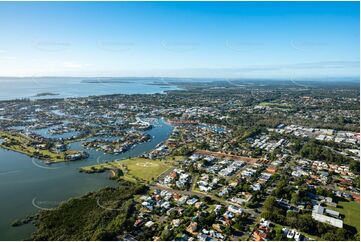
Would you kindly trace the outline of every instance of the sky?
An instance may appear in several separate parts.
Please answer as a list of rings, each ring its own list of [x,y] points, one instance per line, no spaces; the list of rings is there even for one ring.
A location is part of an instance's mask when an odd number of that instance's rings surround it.
[[[0,76],[156,76],[181,77],[248,78],[316,78],[359,77],[360,41],[360,9],[359,2],[105,2],[0,2]]]

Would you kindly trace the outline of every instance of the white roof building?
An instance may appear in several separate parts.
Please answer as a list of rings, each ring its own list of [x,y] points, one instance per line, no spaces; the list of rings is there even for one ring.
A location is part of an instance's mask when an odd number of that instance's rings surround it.
[[[320,205],[315,205],[313,208],[312,214],[312,218],[320,222],[327,223],[331,225],[339,228],[343,228],[343,222],[342,220],[337,217],[339,217],[339,213],[335,211],[327,209],[326,209]]]
[[[238,214],[242,214],[243,211],[242,208],[232,205],[229,205],[227,210],[230,212]]]

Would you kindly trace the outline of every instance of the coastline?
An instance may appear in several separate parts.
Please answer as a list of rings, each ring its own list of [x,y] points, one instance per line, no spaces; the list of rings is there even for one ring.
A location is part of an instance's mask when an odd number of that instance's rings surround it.
[[[3,169],[10,172],[4,173],[0,178],[0,190],[3,186],[5,192],[3,197],[14,198],[18,201],[26,202],[20,209],[15,209],[16,202],[9,203],[5,202],[0,212],[2,215],[2,221],[0,221],[0,239],[5,240],[17,239],[22,240],[28,238],[35,228],[31,223],[13,228],[11,225],[15,220],[25,218],[30,214],[34,214],[39,211],[30,203],[34,197],[38,198],[39,202],[64,201],[77,197],[81,197],[90,192],[99,190],[110,185],[117,186],[114,179],[109,179],[111,174],[102,173],[94,174],[87,174],[78,172],[80,167],[90,165],[94,165],[115,159],[126,159],[129,157],[136,157],[155,148],[157,144],[164,141],[168,136],[169,128],[168,124],[162,122],[161,127],[156,127],[150,131],[156,137],[150,142],[142,143],[130,151],[116,155],[104,155],[97,151],[89,151],[89,158],[78,162],[57,162],[55,166],[37,165],[30,161],[34,159],[23,153],[4,148],[0,148],[0,152],[3,159]],[[56,187],[56,189],[44,189],[44,186],[49,188]],[[74,148],[77,149],[77,141]],[[9,190],[9,186],[14,188]]]
[[[85,82],[83,78],[76,78],[45,77],[41,78],[23,78],[19,79],[13,78],[4,78],[2,82],[0,82],[0,102],[4,101],[25,100],[23,99],[36,100],[46,100],[74,98],[85,98],[93,96],[123,95],[144,94],[166,94],[170,91],[185,90],[181,86],[176,83],[168,84],[166,89],[161,86],[151,83],[158,80],[142,78],[138,82],[135,80],[127,81],[127,78],[120,82],[100,82],[102,81],[92,82],[87,81]],[[13,81],[18,81],[21,88],[13,87]],[[57,95],[42,95],[38,96],[39,93],[51,93]]]

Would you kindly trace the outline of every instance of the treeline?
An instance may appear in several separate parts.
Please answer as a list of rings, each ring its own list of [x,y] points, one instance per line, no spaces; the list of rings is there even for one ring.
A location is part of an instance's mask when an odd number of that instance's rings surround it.
[[[331,150],[331,149],[318,144],[313,140],[310,141],[304,144],[299,152],[301,156],[312,160],[320,160],[339,164],[343,164],[347,162],[350,162],[351,159],[335,152]]]
[[[123,182],[120,187],[114,188],[105,188],[95,192],[91,193],[79,198],[72,199],[62,204],[54,210],[44,210],[39,213],[38,221],[36,223],[37,230],[31,235],[31,240],[115,240],[117,235],[122,234],[123,231],[132,227],[134,223],[134,195],[145,192],[146,187],[142,185],[137,185],[127,182]]]
[[[310,213],[298,213],[291,211],[287,212],[283,209],[279,207],[275,197],[270,195],[265,201],[263,206],[261,215],[263,218],[271,220],[271,221],[284,226],[288,226],[309,234],[320,237],[323,240],[333,241],[337,241],[358,240],[358,235],[354,236],[356,233],[356,231],[352,231],[341,228],[337,228],[330,225],[313,220]],[[279,234],[276,234],[279,240],[281,239]]]
[[[292,147],[293,151],[298,152],[302,157],[313,160],[318,160],[337,164],[348,165],[350,166],[350,170],[356,173],[359,173],[359,162],[351,158],[338,153],[329,148],[324,146],[320,144],[315,140],[310,140],[302,145],[300,141],[296,141]]]

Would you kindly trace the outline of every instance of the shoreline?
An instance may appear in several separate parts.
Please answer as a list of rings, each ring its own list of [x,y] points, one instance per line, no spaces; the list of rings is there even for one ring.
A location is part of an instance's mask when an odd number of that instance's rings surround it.
[[[175,83],[171,85],[167,85],[167,89],[161,88],[161,86],[155,85],[151,83],[139,83],[145,86],[156,87],[160,90],[148,92],[143,92],[143,88],[139,87],[137,92],[131,93],[124,93],[126,86],[121,87],[121,84],[131,85],[135,85],[138,83],[134,82],[108,83],[98,82],[100,83],[94,82],[82,82],[81,80],[78,82],[70,82],[64,81],[62,88],[57,90],[50,90],[45,93],[53,93],[57,95],[38,96],[39,93],[36,93],[19,96],[18,97],[2,98],[1,96],[4,96],[0,92],[0,102],[12,101],[23,100],[55,100],[74,99],[78,98],[99,97],[105,96],[124,95],[145,95],[166,94],[172,91],[183,91],[187,89],[180,85]],[[72,92],[66,91],[67,86],[75,83],[81,85],[103,84],[103,85],[111,89],[106,91],[110,91],[110,93],[103,94],[104,93],[90,94],[78,94],[67,96],[63,96]],[[119,85],[119,91],[115,93],[111,93],[113,89],[117,90],[116,85]],[[39,83],[35,81],[37,85],[39,85]],[[0,81],[0,88],[2,83]],[[23,78],[25,80],[29,78]],[[30,85],[31,80],[29,80]]]
[[[28,167],[26,173],[15,173],[10,176],[7,176],[6,182],[21,179],[16,177],[18,175],[30,177],[31,181],[42,180],[50,176],[50,184],[42,182],[47,188],[64,182],[63,186],[66,191],[60,195],[56,195],[51,192],[43,191],[38,192],[36,196],[43,201],[47,202],[43,199],[51,199],[48,201],[67,201],[74,198],[81,197],[89,193],[97,191],[109,186],[117,186],[117,184],[114,176],[111,172],[108,174],[87,174],[78,172],[80,167],[90,165],[96,165],[95,161],[99,153],[90,153],[89,159],[85,160],[79,160],[82,162],[64,162],[57,163],[59,166],[47,169],[46,167],[38,167],[31,164],[32,157],[20,152],[0,147],[0,152],[3,152],[3,158],[8,156],[4,154],[9,154],[9,157],[19,157],[18,159],[24,162],[25,167]],[[17,237],[21,240],[28,238],[35,230],[29,228],[29,224],[17,227],[11,227],[11,224],[17,219],[23,219],[30,214],[26,211],[24,213],[22,209],[15,213],[9,211],[13,210],[13,205],[9,204],[3,204],[7,206],[9,213],[4,212],[3,223],[0,224],[0,234],[2,233],[2,229],[20,234]],[[163,138],[163,134],[166,134],[168,129],[168,125],[162,122],[162,127],[157,129],[156,136],[157,143],[161,139],[163,143],[168,136]],[[152,150],[156,147],[156,143],[152,143],[154,147],[152,149],[147,145],[142,148],[137,148],[135,154],[134,152],[130,153],[131,157],[138,157],[149,149]],[[30,202],[33,197],[33,195],[27,196],[23,189],[19,190],[14,190],[21,195],[18,196],[20,200],[28,199]],[[7,159],[6,165],[8,170],[14,170],[18,160]],[[33,187],[32,182],[25,186],[25,190],[31,189],[29,186]],[[10,238],[8,234],[5,233],[0,237],[6,239]],[[128,159],[128,155],[124,154],[120,159]],[[105,157],[100,160],[100,162],[104,162],[109,158]],[[69,180],[73,181],[77,184],[69,184]],[[129,178],[128,180],[135,182],[135,180]],[[65,174],[65,180],[62,174]],[[29,206],[32,207],[31,202]],[[65,165],[60,165],[62,163]],[[91,181],[96,181],[95,183]],[[10,197],[13,192],[11,192]]]

